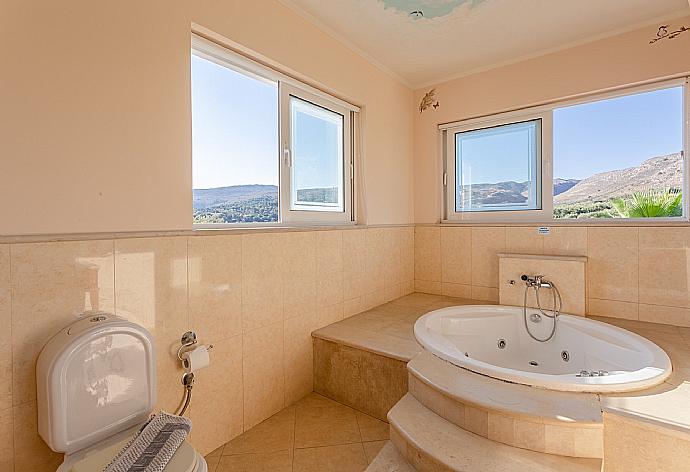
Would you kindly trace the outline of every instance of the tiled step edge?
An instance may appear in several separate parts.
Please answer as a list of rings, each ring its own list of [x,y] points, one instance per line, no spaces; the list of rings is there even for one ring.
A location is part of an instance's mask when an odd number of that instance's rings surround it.
[[[440,417],[420,403],[412,395],[408,394],[390,410],[388,415],[391,431],[391,440],[404,458],[419,472],[447,472],[451,471],[476,472],[601,472],[601,459],[572,458],[530,451],[501,444],[466,431]]]
[[[533,451],[573,457],[603,458],[603,422],[599,397],[593,394],[552,391],[497,380],[459,368],[425,351],[418,355],[408,364],[410,393],[420,402],[435,413],[459,427],[483,437],[508,445]]]
[[[366,470],[364,472],[415,472],[415,470],[404,458],[390,440],[381,450]]]

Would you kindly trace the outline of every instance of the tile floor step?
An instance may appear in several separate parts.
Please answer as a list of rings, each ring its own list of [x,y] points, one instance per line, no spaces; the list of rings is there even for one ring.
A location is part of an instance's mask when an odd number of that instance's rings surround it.
[[[603,422],[599,397],[593,394],[553,391],[510,383],[477,374],[451,364],[424,350],[408,364],[410,393],[425,406],[443,418],[468,431],[501,443],[534,451],[576,457],[603,458]]]
[[[414,472],[415,470],[402,456],[394,445],[389,440],[365,471],[366,472]]]
[[[419,472],[459,471],[466,472],[601,472],[601,459],[573,458],[535,452],[513,447],[498,443],[466,431],[447,421],[425,407],[409,393],[389,412],[388,418],[391,428],[391,439],[404,458]]]

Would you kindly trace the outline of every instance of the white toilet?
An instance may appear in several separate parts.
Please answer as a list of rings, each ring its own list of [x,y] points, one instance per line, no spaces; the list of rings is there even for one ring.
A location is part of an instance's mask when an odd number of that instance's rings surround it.
[[[39,434],[52,450],[66,454],[58,472],[101,472],[148,419],[156,403],[156,367],[154,346],[149,332],[139,325],[106,313],[96,313],[76,321],[59,332],[46,344],[39,357],[37,365],[38,425]],[[165,468],[165,472],[207,472],[206,460],[185,440]]]

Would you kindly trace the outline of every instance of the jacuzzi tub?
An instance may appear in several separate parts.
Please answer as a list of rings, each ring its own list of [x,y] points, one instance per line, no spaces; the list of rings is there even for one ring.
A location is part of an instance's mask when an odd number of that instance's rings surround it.
[[[414,327],[415,337],[423,347],[437,356],[457,366],[498,379],[553,390],[585,392],[619,392],[643,389],[659,384],[670,375],[672,368],[670,360],[666,353],[654,343],[629,331],[604,323],[578,316],[562,315],[558,318],[558,327],[554,338],[544,343],[533,341],[525,331],[522,307],[483,305],[469,305],[444,308],[430,312],[418,319]],[[533,333],[541,337],[549,334],[552,320],[545,317],[540,323],[528,322]],[[528,309],[528,316],[537,310]]]

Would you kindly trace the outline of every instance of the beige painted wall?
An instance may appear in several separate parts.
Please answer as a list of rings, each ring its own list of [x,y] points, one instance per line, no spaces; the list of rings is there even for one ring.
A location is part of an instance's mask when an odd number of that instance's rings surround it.
[[[690,35],[682,35],[671,41],[667,40],[653,45],[647,44],[655,35],[657,26],[648,27],[529,60],[456,79],[415,91],[415,105],[429,89],[435,88],[440,108],[415,115],[414,128],[415,222],[420,223],[434,223],[440,220],[440,168],[438,162],[438,124],[534,105],[571,96],[690,72]],[[689,24],[690,17],[672,21],[673,25]]]
[[[246,2],[165,0],[106,2],[71,0],[60,3],[18,0],[0,1],[0,55],[3,59],[0,77],[0,176],[0,234],[27,234],[190,229],[191,225],[191,153],[189,43],[192,22],[211,29],[320,83],[365,108],[366,124],[363,131],[366,154],[364,166],[368,223],[412,223],[412,91],[274,0]]]
[[[0,346],[0,471],[51,472],[62,462],[62,456],[51,452],[37,434],[35,361],[47,339],[87,309],[107,310],[143,325],[153,333],[157,348],[158,407],[173,412],[181,399],[180,366],[175,354],[181,334],[191,328],[197,332],[201,343],[213,343],[211,367],[198,372],[189,414],[193,422],[192,444],[205,455],[313,390],[311,331],[413,291],[414,229],[410,226],[330,231],[273,232],[232,235],[186,236],[0,244],[0,331],[6,335]]]

